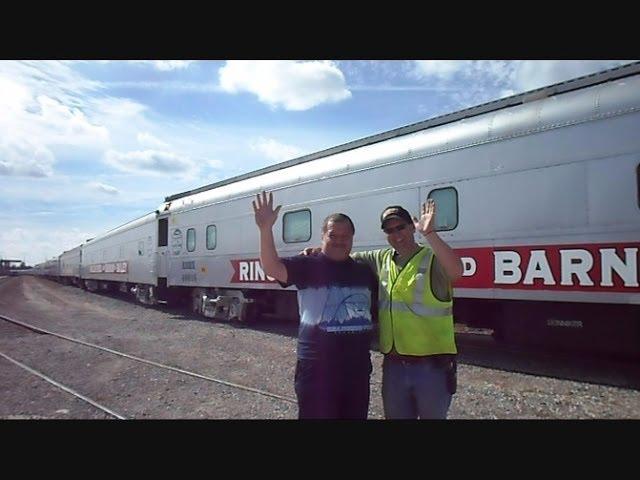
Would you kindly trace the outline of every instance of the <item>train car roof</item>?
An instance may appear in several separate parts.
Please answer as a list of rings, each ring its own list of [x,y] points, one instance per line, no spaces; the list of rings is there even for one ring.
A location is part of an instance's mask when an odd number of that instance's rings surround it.
[[[634,75],[640,73],[640,61],[639,61],[584,76],[532,90],[451,113],[439,116],[363,138],[317,152],[293,159],[187,191],[165,197],[165,203],[258,176],[339,153],[419,131],[521,104],[572,91],[593,86],[602,83]]]

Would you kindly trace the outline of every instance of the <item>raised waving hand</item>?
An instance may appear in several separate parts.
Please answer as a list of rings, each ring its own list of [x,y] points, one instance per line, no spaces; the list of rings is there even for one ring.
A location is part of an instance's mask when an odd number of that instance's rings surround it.
[[[427,199],[427,201],[422,204],[421,212],[421,216],[419,220],[414,216],[413,219],[416,230],[425,236],[430,233],[434,231],[436,210],[435,201],[432,199]]]
[[[256,196],[256,200],[252,201],[255,218],[256,223],[260,229],[267,228],[271,229],[277,219],[281,206],[279,204],[274,210],[273,205],[273,195],[271,191],[268,195],[267,194],[264,190],[261,195],[259,192]]]

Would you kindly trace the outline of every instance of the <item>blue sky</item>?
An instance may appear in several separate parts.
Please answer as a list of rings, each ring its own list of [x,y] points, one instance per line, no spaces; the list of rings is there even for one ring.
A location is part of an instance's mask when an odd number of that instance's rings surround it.
[[[88,239],[157,208],[164,197],[343,143],[514,94],[627,63],[620,60],[428,61],[94,61],[0,61],[0,222],[0,258],[22,259],[29,264],[39,263]]]

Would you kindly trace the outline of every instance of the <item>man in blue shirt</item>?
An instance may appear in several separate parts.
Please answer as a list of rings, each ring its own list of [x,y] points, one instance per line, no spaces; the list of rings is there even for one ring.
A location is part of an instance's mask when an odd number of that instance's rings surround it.
[[[281,207],[273,208],[273,195],[262,192],[253,203],[256,224],[260,231],[260,260],[265,273],[279,281],[282,286],[295,285],[298,289],[298,301],[300,314],[295,385],[299,408],[299,418],[344,418],[367,419],[370,392],[369,379],[372,370],[369,351],[373,322],[377,322],[377,278],[368,266],[353,261],[350,256],[355,229],[349,216],[338,213],[330,215],[323,221],[321,253],[316,256],[294,256],[280,259],[275,248],[272,229]]]

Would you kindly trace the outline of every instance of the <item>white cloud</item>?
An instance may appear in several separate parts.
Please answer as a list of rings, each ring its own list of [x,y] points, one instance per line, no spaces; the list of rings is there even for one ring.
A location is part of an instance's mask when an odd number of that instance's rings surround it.
[[[453,61],[447,60],[420,60],[415,62],[415,66],[414,75],[418,77],[435,77],[440,79],[447,80],[457,73],[468,67],[471,61],[461,61],[457,60]]]
[[[0,176],[48,177],[52,175],[55,159],[53,153],[47,148],[24,139],[19,139],[11,140],[0,138]]]
[[[0,105],[0,143],[8,143],[14,141],[21,143],[35,143],[44,147],[48,147],[54,144],[97,147],[107,145],[109,141],[109,131],[103,126],[92,123],[83,111],[77,108],[67,106],[55,99],[45,95],[24,94],[29,91],[22,88],[16,90],[21,93],[13,102],[5,100]]]
[[[610,68],[628,62],[624,61],[594,60],[534,60],[514,61],[492,60],[448,61],[414,61],[414,67],[409,76],[420,80],[442,92],[448,91],[446,104],[442,108],[447,111],[468,107],[509,96]]]
[[[138,143],[144,147],[153,148],[164,148],[169,146],[167,143],[159,139],[151,134],[147,132],[138,132],[137,137]]]
[[[141,174],[164,175],[170,174],[187,175],[187,176],[195,174],[198,169],[195,163],[187,157],[177,155],[176,153],[154,150],[134,151],[123,153],[112,150],[105,152],[105,163],[121,171]]]
[[[205,162],[207,166],[208,166],[215,169],[220,169],[224,168],[225,164],[226,163],[221,160],[215,159],[210,159]]]
[[[73,248],[94,235],[76,228],[66,229],[55,229],[38,227],[33,224],[26,227],[17,227],[4,230],[0,230],[0,245],[2,245],[2,255],[14,259],[20,259],[32,266],[58,255],[64,251]]]
[[[162,71],[169,71],[174,70],[185,69],[189,67],[193,62],[193,60],[128,60],[127,63],[132,64],[147,65],[151,65],[156,69]],[[96,63],[105,64],[109,64],[115,62],[112,60],[100,60],[98,61],[91,61]]]
[[[159,70],[163,71],[167,71],[179,69],[184,69],[188,68],[193,61],[189,60],[157,60],[153,61],[153,65]]]
[[[473,60],[428,60],[424,61],[414,61],[413,68],[408,76],[418,79],[441,93],[445,102],[439,109],[431,112],[439,114],[484,103],[497,98],[500,91],[507,91],[507,88],[512,82],[516,62],[509,61]]]
[[[621,65],[630,61],[612,60],[535,60],[513,61],[491,60],[456,61],[435,61],[415,61],[415,67],[412,73],[415,77],[431,80],[442,80],[451,81],[456,77],[475,81],[475,85],[479,84],[504,88],[505,93],[527,91]]]
[[[281,106],[287,110],[301,111],[309,109],[324,103],[335,103],[351,97],[351,93],[346,87],[344,76],[338,67],[330,61],[309,61],[305,62],[291,61],[228,61],[219,71],[219,81],[222,89],[230,93],[234,93],[246,91],[257,95],[260,101],[274,107]]]
[[[338,61],[337,63],[341,70],[348,76],[350,85],[353,83],[366,83],[377,80],[390,81],[402,80],[409,72],[415,68],[413,61],[403,60],[358,60],[356,61]]]
[[[104,85],[110,88],[144,89],[158,91],[169,91],[177,93],[189,93],[193,92],[200,93],[219,93],[225,91],[218,85],[207,83],[202,83],[186,81],[167,80],[166,79],[153,81],[143,80],[130,81],[113,81],[105,82]]]
[[[75,86],[79,91],[97,89],[94,83],[83,81],[72,74],[68,67],[58,62],[42,62],[38,64],[31,62],[0,62],[0,175],[41,177],[53,175],[53,167],[55,162],[54,147],[62,145],[95,148],[105,147],[109,142],[110,138],[108,129],[89,118],[83,109],[83,104],[77,92],[71,92],[69,88]]]
[[[90,182],[88,185],[91,189],[99,192],[104,193],[111,195],[117,195],[121,192],[118,189],[112,186],[108,185],[98,182]]]
[[[36,98],[40,110],[29,115],[31,121],[39,123],[44,133],[44,138],[40,138],[47,143],[54,143],[72,145],[89,145],[94,146],[98,144],[106,145],[109,140],[109,131],[103,126],[92,124],[82,110],[71,108],[47,96],[41,95]]]
[[[80,144],[87,143],[94,144],[108,141],[109,134],[106,128],[92,123],[80,108],[66,105],[52,96],[41,94],[19,78],[15,79],[0,76],[0,137],[19,138],[29,139],[36,138],[39,143],[57,143]]]
[[[130,99],[109,97],[107,98],[98,98],[88,99],[88,104],[92,106],[95,111],[102,116],[112,117],[115,119],[122,120],[137,116],[147,110],[146,106]]]
[[[518,63],[513,61],[473,60],[426,60],[424,61],[415,61],[412,76],[425,80],[431,81],[450,82],[454,80],[469,80],[472,90],[477,83],[484,84],[488,83],[493,85],[512,80],[514,68]]]
[[[21,112],[31,100],[31,94],[28,88],[8,78],[0,76],[0,112],[3,116],[14,115]]]
[[[148,108],[135,101],[124,98],[99,96],[99,91],[104,87],[102,83],[88,80],[71,68],[76,62],[52,62],[46,61],[28,62],[0,61],[0,138],[26,139],[52,149],[56,146],[83,146],[95,149],[106,149],[111,142],[111,129],[129,132],[134,121],[138,128],[146,121],[142,115]]]
[[[74,71],[71,67],[72,63],[57,61],[0,61],[0,77],[12,79],[20,84],[35,96],[41,94],[47,95],[66,105],[77,107],[82,104],[82,96],[99,91],[104,87],[101,82],[90,80]]]
[[[272,139],[261,137],[251,142],[250,146],[252,150],[257,151],[264,155],[271,160],[278,161],[283,161],[295,158],[303,155],[304,152],[299,148],[294,146],[284,144]]]

